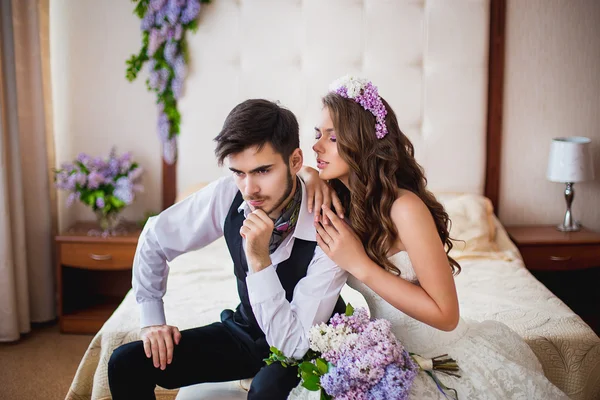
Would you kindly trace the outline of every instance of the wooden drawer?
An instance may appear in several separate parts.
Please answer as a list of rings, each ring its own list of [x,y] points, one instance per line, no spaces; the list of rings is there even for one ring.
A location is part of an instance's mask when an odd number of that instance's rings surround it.
[[[83,268],[104,270],[109,269],[128,269],[132,268],[136,245],[132,244],[110,243],[61,243],[60,248],[60,263],[66,266],[70,266]]]
[[[600,245],[547,245],[545,246],[521,246],[520,251],[524,259],[525,265],[529,270],[575,270],[596,267],[600,267]]]

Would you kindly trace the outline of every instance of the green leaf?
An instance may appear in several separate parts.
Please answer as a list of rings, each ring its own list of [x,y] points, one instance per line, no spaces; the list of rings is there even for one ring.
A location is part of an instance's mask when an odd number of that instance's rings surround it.
[[[319,376],[313,375],[305,377],[303,376],[302,386],[311,391],[315,391],[320,390],[320,381]]]
[[[123,201],[112,195],[107,197],[108,202],[116,209],[119,209],[125,206],[126,205]]]
[[[318,370],[321,375],[325,375],[328,372],[329,368],[327,363],[324,359],[320,358],[317,358],[316,361],[316,365]]]
[[[352,316],[354,313],[354,309],[350,303],[349,302],[346,306],[345,316]]]
[[[321,392],[321,396],[320,400],[330,400],[333,398],[325,392],[326,391],[322,389]]]
[[[310,362],[304,362],[298,365],[301,371],[302,372],[308,374],[316,374],[320,373],[316,365]]]

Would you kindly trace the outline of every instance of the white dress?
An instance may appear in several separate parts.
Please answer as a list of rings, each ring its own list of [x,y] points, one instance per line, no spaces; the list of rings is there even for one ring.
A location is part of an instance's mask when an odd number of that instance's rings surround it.
[[[549,381],[545,376],[541,365],[533,352],[522,338],[505,325],[495,321],[486,321],[482,322],[460,319],[457,328],[450,332],[445,332],[429,326],[406,315],[388,303],[366,285],[351,275],[348,280],[348,285],[362,294],[367,302],[372,318],[382,318],[391,321],[394,333],[408,351],[430,358],[440,355],[447,354],[456,360],[461,370],[459,378],[436,373],[437,377],[447,386],[456,389],[459,399],[495,399],[499,400],[514,399],[524,400],[541,399],[545,400],[569,398]],[[427,374],[420,372],[411,386],[410,399],[446,399]],[[401,252],[390,257],[390,261],[401,271],[401,277],[410,282],[419,284],[407,252]],[[310,392],[299,386],[293,390],[288,399],[298,400],[303,399],[319,399],[318,392]]]

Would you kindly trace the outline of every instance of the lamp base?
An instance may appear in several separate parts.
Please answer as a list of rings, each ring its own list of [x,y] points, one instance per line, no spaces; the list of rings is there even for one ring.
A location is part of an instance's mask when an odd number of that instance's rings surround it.
[[[556,226],[556,228],[558,231],[565,232],[573,232],[580,231],[582,226],[581,225],[580,223],[576,222],[574,222],[569,226],[562,224]]]

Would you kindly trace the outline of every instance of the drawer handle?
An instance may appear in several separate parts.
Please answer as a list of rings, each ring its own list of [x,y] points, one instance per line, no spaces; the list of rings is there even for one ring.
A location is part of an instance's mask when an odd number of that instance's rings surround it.
[[[558,256],[550,256],[550,260],[553,261],[567,261],[571,260],[572,257],[570,256],[562,256],[564,257]]]
[[[90,258],[97,261],[104,261],[112,259],[112,255],[108,254],[105,255],[89,254]]]

